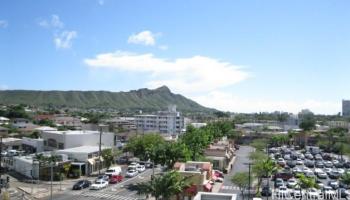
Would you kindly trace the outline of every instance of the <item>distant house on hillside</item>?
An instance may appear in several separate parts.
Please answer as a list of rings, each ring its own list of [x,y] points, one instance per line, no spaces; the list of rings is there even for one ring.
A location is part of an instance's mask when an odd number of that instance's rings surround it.
[[[61,126],[69,127],[73,128],[77,130],[80,130],[82,127],[82,123],[79,118],[77,118],[69,116],[55,115],[55,118],[54,116],[53,121],[56,125]]]
[[[8,118],[0,116],[0,125],[7,125],[8,124],[10,120]]]

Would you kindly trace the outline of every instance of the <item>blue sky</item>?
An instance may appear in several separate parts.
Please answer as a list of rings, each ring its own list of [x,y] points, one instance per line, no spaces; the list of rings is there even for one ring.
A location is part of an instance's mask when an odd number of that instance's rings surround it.
[[[299,0],[282,1],[278,0],[204,1],[131,1],[101,0],[23,1],[9,0],[0,2],[0,89],[68,90],[99,90],[122,91],[147,87],[151,88],[166,85],[173,91],[184,95],[206,106],[237,112],[271,111],[280,110],[297,113],[301,108],[308,108],[317,113],[335,114],[341,111],[341,99],[349,98],[350,74],[350,51],[349,1],[343,0],[334,1],[318,0],[303,1]]]

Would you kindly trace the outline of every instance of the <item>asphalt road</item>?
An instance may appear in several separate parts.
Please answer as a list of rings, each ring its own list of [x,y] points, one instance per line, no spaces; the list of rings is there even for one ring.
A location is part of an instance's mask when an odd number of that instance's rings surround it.
[[[92,199],[111,200],[134,200],[145,199],[145,197],[137,194],[136,190],[132,186],[135,184],[149,180],[152,174],[152,169],[148,169],[137,176],[130,178],[126,178],[121,182],[117,184],[110,184],[108,187],[101,190],[94,190],[84,189],[79,191],[67,190],[63,193],[54,195],[53,199],[58,200],[88,200]],[[160,170],[157,169],[156,172]]]
[[[232,183],[230,179],[235,173],[240,172],[248,171],[248,166],[244,163],[248,163],[249,161],[249,154],[254,150],[252,147],[248,146],[241,146],[240,148],[236,153],[235,164],[234,162],[233,168],[226,176],[225,174],[223,185],[220,190],[221,193],[234,193],[239,195],[240,193],[239,188]]]

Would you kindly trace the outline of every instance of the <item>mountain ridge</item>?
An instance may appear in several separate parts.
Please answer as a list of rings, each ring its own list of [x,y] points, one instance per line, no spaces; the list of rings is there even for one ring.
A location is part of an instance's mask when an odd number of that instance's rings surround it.
[[[112,108],[124,111],[135,111],[139,110],[150,111],[164,110],[170,105],[176,105],[178,109],[183,112],[203,112],[208,113],[215,112],[215,109],[205,107],[188,98],[187,98],[180,94],[174,94],[166,85],[155,89],[142,88],[137,90],[114,92],[102,90],[95,91],[91,90],[84,91],[78,90],[69,90],[65,91],[61,90],[0,90],[0,104],[23,104],[37,106],[75,107],[80,108]]]

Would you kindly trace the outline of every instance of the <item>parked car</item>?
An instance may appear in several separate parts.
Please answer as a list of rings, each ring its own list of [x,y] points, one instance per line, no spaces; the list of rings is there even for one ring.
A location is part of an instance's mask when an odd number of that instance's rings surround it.
[[[314,168],[313,167],[315,166],[315,162],[311,160],[306,160],[304,163],[306,167]]]
[[[274,183],[275,188],[280,188],[278,187],[284,186],[284,182],[282,178],[277,178],[275,181],[275,185]]]
[[[91,184],[91,182],[87,180],[79,180],[78,182],[74,184],[72,189],[75,190],[80,190],[86,188],[88,188]]]
[[[328,184],[328,186],[332,187],[334,190],[339,188],[339,183],[336,181],[329,181]]]
[[[275,174],[274,178],[275,180],[279,178],[280,178],[286,181],[293,177],[293,175],[290,171],[286,170],[279,172]]]
[[[324,168],[324,165],[322,161],[317,161],[315,165],[315,167],[320,168]]]
[[[324,170],[327,174],[331,173],[332,169],[333,168],[325,168]]]
[[[317,154],[314,156],[315,160],[322,161],[323,159],[321,155],[319,154]]]
[[[153,163],[149,161],[140,161],[139,163],[140,165],[144,165],[146,169],[147,168],[152,168],[153,167]]]
[[[336,198],[336,192],[331,188],[333,187],[325,186],[323,189],[322,194],[323,192],[323,198],[326,199],[331,199]]]
[[[296,164],[299,165],[303,165],[303,161],[299,158],[296,160]]]
[[[139,172],[135,169],[128,169],[128,171],[126,173],[126,177],[133,177],[137,175],[138,173]]]
[[[325,167],[328,168],[332,168],[333,167],[333,163],[330,161],[325,161],[324,164]]]
[[[278,164],[281,166],[285,166],[286,164],[285,160],[283,158],[279,158],[277,161],[277,165]]]
[[[138,165],[136,168],[136,170],[140,173],[146,170],[144,165]]]
[[[350,167],[350,161],[346,162],[345,162],[343,166],[344,166],[344,167],[349,169]]]
[[[337,179],[342,175],[337,171],[332,170],[329,174],[329,178],[332,179]]]
[[[319,189],[320,188],[321,189],[325,186],[323,182],[322,181],[317,179],[316,182],[316,183]]]
[[[131,162],[128,167],[129,168],[135,168],[136,170],[137,166],[139,166],[139,164],[135,162]]]
[[[350,196],[350,191],[348,191],[348,190],[344,188],[341,188],[340,187],[339,192],[341,198],[345,198]]]
[[[344,163],[342,162],[337,162],[339,163],[335,163],[334,166],[334,167],[339,168],[343,168],[344,167]]]
[[[317,173],[317,177],[320,179],[327,179],[327,173],[326,173],[322,171],[322,172]]]
[[[112,175],[109,180],[110,185],[111,184],[114,184],[122,181],[123,180],[123,176],[119,175]]]
[[[296,165],[296,161],[290,160],[289,159],[286,163],[290,168],[294,168]]]
[[[109,176],[107,175],[101,175],[97,177],[95,181],[104,180],[102,181],[107,181],[108,183],[109,179]]]
[[[315,174],[312,172],[307,172],[305,175],[306,177],[311,178],[315,178]]]
[[[108,186],[108,181],[100,180],[96,180],[90,187],[91,190],[99,190],[104,188]]]
[[[287,187],[289,188],[293,188],[298,184],[296,179],[292,178],[288,180],[287,183]]]
[[[261,195],[264,197],[268,197],[272,195],[272,191],[270,187],[269,186],[265,186],[262,188]]]
[[[218,170],[214,170],[214,174],[217,178],[218,177],[224,178],[224,173]]]

